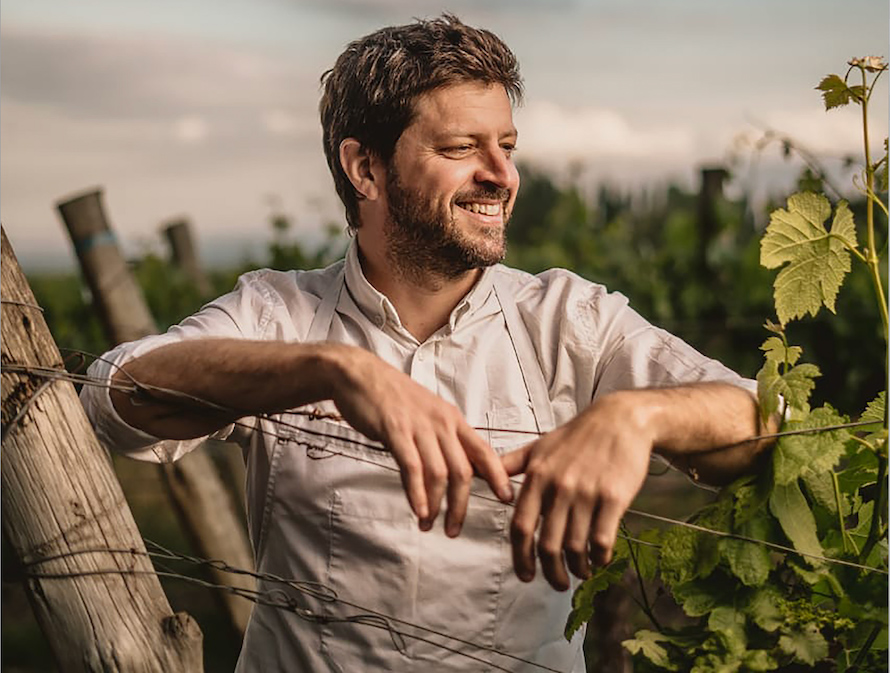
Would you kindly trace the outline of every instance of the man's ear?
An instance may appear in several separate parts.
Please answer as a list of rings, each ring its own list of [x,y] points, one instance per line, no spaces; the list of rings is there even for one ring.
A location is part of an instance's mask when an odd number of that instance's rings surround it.
[[[379,172],[375,170],[378,162],[377,158],[355,138],[346,138],[339,145],[339,156],[341,165],[347,176],[358,193],[368,200],[376,200],[380,192]]]

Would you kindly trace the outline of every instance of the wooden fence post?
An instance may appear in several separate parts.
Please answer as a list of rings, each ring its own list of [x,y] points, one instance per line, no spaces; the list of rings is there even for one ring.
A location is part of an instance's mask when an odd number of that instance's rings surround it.
[[[3,468],[0,472],[4,532],[27,573],[26,594],[62,671],[173,671],[202,672],[202,635],[199,627],[187,613],[173,613],[160,585],[107,455],[94,435],[71,382],[39,378],[13,369],[41,367],[64,370],[61,358],[4,231],[0,230],[0,280],[3,310],[0,325],[3,369],[0,373],[2,384]]]
[[[168,222],[162,229],[170,247],[172,260],[174,264],[182,270],[192,282],[202,298],[208,298],[213,290],[199,260],[191,232],[188,220],[183,218]]]
[[[102,206],[100,190],[93,190],[59,203],[58,208],[69,233],[95,302],[102,316],[109,340],[116,344],[158,332],[143,295],[127,265],[112,233]],[[219,559],[234,567],[249,570],[254,568],[253,556],[247,537],[245,524],[205,447],[200,447],[174,463],[159,465],[163,479],[180,522],[199,555],[206,558]],[[216,592],[235,629],[243,635],[253,606],[248,600],[228,592]],[[248,589],[255,589],[255,580],[247,575],[225,573],[214,568],[209,568],[215,583]]]

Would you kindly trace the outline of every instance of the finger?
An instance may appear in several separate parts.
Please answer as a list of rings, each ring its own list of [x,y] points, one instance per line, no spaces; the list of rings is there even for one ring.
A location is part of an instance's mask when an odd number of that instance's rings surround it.
[[[429,516],[429,510],[426,489],[424,481],[423,466],[420,455],[415,445],[404,436],[400,435],[395,435],[390,437],[388,445],[399,467],[402,484],[412,510],[420,521],[425,521]]]
[[[592,504],[588,502],[576,502],[569,515],[569,521],[567,525],[564,546],[568,568],[577,578],[584,579],[589,578],[590,572],[589,549],[590,527],[592,519]]]
[[[557,590],[563,591],[569,588],[569,578],[566,570],[563,550],[563,546],[569,515],[569,499],[563,495],[555,498],[549,508],[545,507],[538,544],[538,555],[540,559],[543,573],[548,582]]]
[[[459,534],[467,511],[473,475],[473,469],[463,448],[454,436],[450,436],[441,440],[442,453],[448,468],[447,501],[447,510],[445,524],[445,531],[448,536],[455,537]]]
[[[590,530],[590,558],[597,565],[605,565],[611,560],[612,552],[622,516],[626,508],[615,498],[603,498],[600,502]]]
[[[434,434],[428,433],[423,433],[415,436],[415,440],[422,463],[423,478],[428,506],[428,516],[419,520],[420,528],[425,531],[431,529],[433,524],[439,513],[448,481],[448,468],[441,452],[438,441]]]
[[[510,533],[514,570],[521,581],[530,582],[535,576],[534,536],[541,510],[541,500],[540,479],[530,475],[524,482],[518,497],[511,525]]]
[[[523,473],[526,469],[531,447],[534,444],[529,444],[505,454],[501,458],[501,462],[509,476],[514,476]]]
[[[469,461],[483,479],[489,484],[493,491],[502,501],[507,503],[512,502],[514,495],[508,473],[500,458],[496,453],[472,428],[465,424],[461,424],[458,428],[458,438]]]

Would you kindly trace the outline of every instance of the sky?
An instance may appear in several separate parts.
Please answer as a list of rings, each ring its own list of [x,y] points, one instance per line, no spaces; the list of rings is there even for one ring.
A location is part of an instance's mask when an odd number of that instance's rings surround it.
[[[159,226],[183,215],[191,221],[201,257],[210,265],[234,261],[262,247],[271,235],[270,214],[277,208],[292,218],[295,234],[311,245],[328,222],[343,223],[342,211],[323,158],[317,113],[319,78],[349,42],[380,27],[450,11],[501,36],[518,55],[526,85],[526,102],[514,115],[520,133],[516,160],[573,176],[587,189],[604,182],[626,190],[673,181],[695,189],[700,166],[725,163],[732,152],[742,160],[728,189],[788,193],[798,166],[790,170],[775,147],[756,154],[751,146],[768,129],[784,133],[831,164],[862,153],[861,125],[854,109],[825,112],[815,86],[826,73],[843,73],[851,56],[887,55],[890,9],[886,0],[615,0],[277,0],[4,0],[0,8],[0,220],[26,270],[71,269],[75,259],[54,204],[74,195],[100,186],[108,216],[128,255],[160,248]],[[887,134],[887,80],[871,103],[873,149]]]

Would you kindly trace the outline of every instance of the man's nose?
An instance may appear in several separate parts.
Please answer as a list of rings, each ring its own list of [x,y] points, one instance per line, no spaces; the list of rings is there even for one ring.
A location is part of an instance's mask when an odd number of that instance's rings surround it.
[[[502,148],[498,147],[485,153],[475,176],[476,181],[480,183],[491,183],[503,188],[514,189],[518,180],[518,172],[512,160]]]

